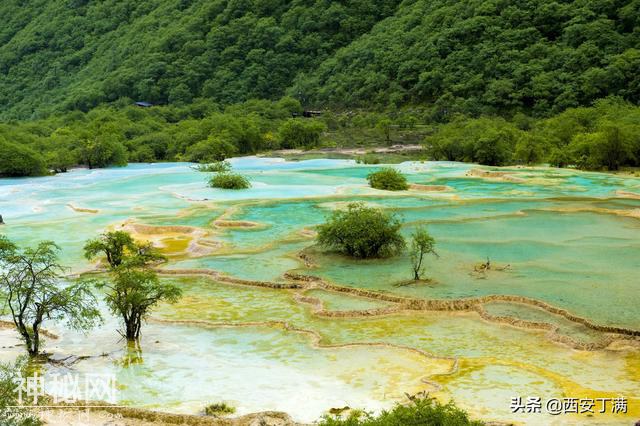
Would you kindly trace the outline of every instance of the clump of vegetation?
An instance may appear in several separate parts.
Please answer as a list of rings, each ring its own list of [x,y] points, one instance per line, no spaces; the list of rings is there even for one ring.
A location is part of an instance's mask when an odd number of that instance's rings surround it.
[[[400,232],[401,224],[396,215],[386,213],[380,209],[367,207],[362,203],[350,203],[345,210],[338,210],[332,213],[325,224],[319,225],[317,241],[320,245],[350,256],[358,258],[369,258],[386,257],[394,255],[401,251],[405,246],[405,242]]]
[[[21,377],[27,377],[26,373],[27,363],[24,357],[20,357],[13,363],[0,363],[0,424],[4,426],[38,426],[43,423],[27,408],[19,407],[20,403],[16,389],[17,384]]]
[[[207,139],[197,142],[186,149],[185,158],[192,162],[206,163],[221,162],[237,152],[237,148],[233,143],[228,131],[223,131],[221,135],[210,135]]]
[[[383,134],[385,138],[385,142],[389,145],[391,144],[390,132],[391,132],[392,121],[390,119],[384,118],[385,119],[381,119],[376,125],[376,128]]]
[[[230,163],[226,161],[217,161],[212,163],[204,164],[198,164],[192,168],[200,172],[217,173],[227,173],[231,171],[232,167]]]
[[[251,185],[247,178],[239,174],[226,172],[224,173],[218,173],[211,177],[209,181],[209,186],[215,188],[237,190],[250,188]]]
[[[320,421],[319,426],[399,426],[403,425],[448,426],[483,426],[483,422],[470,420],[466,412],[458,408],[451,402],[445,405],[441,404],[431,397],[418,398],[414,397],[409,405],[396,405],[391,411],[383,411],[380,415],[376,416],[360,411],[354,411],[346,418],[336,417],[326,417]]]
[[[280,142],[282,148],[290,149],[299,148],[308,149],[318,147],[320,140],[320,135],[326,128],[325,124],[321,121],[304,119],[289,119],[282,124],[278,130]]]
[[[367,179],[371,187],[377,189],[394,191],[407,190],[409,186],[408,187],[407,181],[404,175],[395,169],[391,168],[385,168],[367,175]]]
[[[87,283],[77,282],[70,285],[63,285],[62,281],[64,269],[58,259],[60,248],[51,241],[43,241],[33,248],[20,248],[4,236],[0,236],[0,295],[5,301],[0,309],[0,315],[9,314],[26,347],[29,356],[36,357],[40,354],[42,325],[47,320],[65,321],[70,328],[83,331],[92,328],[100,319],[100,314],[97,308],[96,301]]]
[[[211,404],[205,407],[205,415],[210,416],[214,416],[232,414],[236,411],[235,407],[231,406],[224,402],[217,403]]]
[[[380,164],[381,161],[379,157],[373,154],[364,154],[366,155],[357,158],[356,161],[359,164],[371,165]]]
[[[412,236],[412,241],[410,251],[410,257],[415,281],[420,280],[424,272],[422,264],[423,266],[424,255],[432,254],[437,257],[438,255],[435,250],[435,240],[429,233],[426,228],[421,227],[421,228],[416,229]]]

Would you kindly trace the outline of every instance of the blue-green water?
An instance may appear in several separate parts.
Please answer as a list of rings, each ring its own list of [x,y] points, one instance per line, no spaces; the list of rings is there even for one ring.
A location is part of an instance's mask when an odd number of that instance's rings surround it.
[[[600,324],[640,329],[639,303],[640,207],[640,178],[552,169],[491,169],[493,177],[479,176],[474,165],[444,162],[404,163],[397,166],[413,184],[445,186],[395,193],[373,190],[367,187],[366,175],[381,166],[362,166],[348,160],[319,160],[288,162],[278,159],[248,157],[231,160],[235,170],[248,176],[253,188],[241,192],[207,188],[205,175],[182,163],[131,165],[122,169],[78,170],[52,177],[0,180],[0,211],[6,223],[0,231],[24,246],[45,239],[55,240],[63,249],[62,260],[75,273],[93,267],[82,255],[83,242],[108,229],[134,229],[136,238],[150,239],[170,255],[169,269],[209,269],[247,280],[282,282],[288,270],[320,277],[342,286],[362,288],[413,297],[447,299],[491,295],[517,295],[540,300]],[[311,305],[296,301],[296,292],[221,284],[199,276],[175,279],[186,292],[179,304],[159,307],[143,332],[143,363],[127,367],[118,361],[127,355],[116,333],[116,318],[91,333],[92,340],[49,324],[62,338],[47,343],[47,348],[58,354],[111,354],[77,363],[79,371],[114,371],[121,385],[120,403],[192,414],[221,399],[236,405],[239,413],[273,409],[287,410],[298,420],[313,421],[334,405],[381,409],[400,399],[405,391],[428,390],[444,400],[451,398],[474,414],[490,420],[513,420],[506,395],[528,391],[550,397],[623,394],[637,402],[640,397],[640,351],[633,341],[615,344],[606,350],[577,351],[552,341],[542,330],[524,330],[484,321],[475,313],[408,312],[373,318],[319,318]],[[439,256],[426,259],[427,284],[403,285],[412,276],[407,253],[391,259],[356,261],[315,248],[312,230],[335,209],[355,200],[398,214],[407,239],[417,225],[426,225],[436,240]],[[493,315],[558,324],[559,332],[583,343],[601,342],[606,336],[539,309],[495,302],[485,307]],[[313,289],[305,295],[320,298],[329,312],[387,307],[385,303]],[[249,222],[255,227],[217,227],[217,220]],[[478,274],[473,267],[489,258],[495,269]],[[16,342],[8,330],[0,330],[2,342]],[[541,418],[527,417],[514,419],[537,425]],[[19,348],[4,351],[3,360],[15,356]],[[566,424],[580,424],[584,419],[570,417]],[[429,358],[406,348],[415,348],[434,356]],[[619,417],[592,420],[618,423]],[[421,381],[429,375],[437,386]],[[452,369],[452,359],[458,359],[459,369]],[[397,345],[367,347],[368,343]],[[331,347],[354,343],[365,346]],[[144,230],[135,224],[156,226]],[[298,255],[304,250],[307,264]],[[226,321],[235,327],[220,327]]]

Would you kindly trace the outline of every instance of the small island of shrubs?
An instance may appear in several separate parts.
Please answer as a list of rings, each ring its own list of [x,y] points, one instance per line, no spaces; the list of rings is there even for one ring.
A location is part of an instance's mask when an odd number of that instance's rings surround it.
[[[209,186],[215,188],[236,190],[245,189],[249,188],[251,185],[247,178],[239,174],[228,172],[224,172],[222,173],[218,173],[209,179]]]
[[[395,215],[387,213],[379,209],[368,207],[362,203],[350,203],[345,210],[336,210],[329,218],[327,223],[318,226],[318,241],[320,245],[350,256],[358,258],[367,258],[388,257],[399,253],[405,246],[405,240],[399,232],[402,223]]]
[[[218,161],[206,164],[200,164],[191,168],[200,172],[211,173],[216,173],[208,179],[208,185],[213,188],[236,190],[246,189],[251,187],[249,180],[244,176],[232,172],[232,165],[226,161]]]
[[[406,190],[410,187],[409,186],[404,175],[395,169],[391,168],[384,168],[380,170],[369,174],[367,177],[369,184],[372,188],[383,190],[397,191]]]
[[[400,231],[402,224],[397,215],[386,212],[378,208],[368,207],[362,202],[349,204],[345,210],[336,210],[330,215],[325,223],[318,226],[318,232],[317,241],[320,246],[357,259],[381,258],[394,256],[402,253],[406,246],[406,242]],[[435,250],[435,240],[423,225],[415,229],[411,236],[411,244],[409,248],[409,256],[414,281],[423,280],[425,256],[430,255],[439,256]]]
[[[218,403],[214,403],[209,405],[205,407],[205,412],[204,410],[206,416],[222,416],[235,413],[236,409],[232,406],[224,402],[220,402]]]

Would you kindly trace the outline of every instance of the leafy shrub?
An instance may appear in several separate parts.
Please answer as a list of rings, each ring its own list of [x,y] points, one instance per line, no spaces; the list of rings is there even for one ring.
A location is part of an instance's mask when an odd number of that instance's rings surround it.
[[[0,425],[7,426],[38,426],[43,423],[30,411],[26,408],[19,407],[18,394],[16,391],[16,382],[19,378],[28,376],[26,358],[19,358],[14,364],[8,364],[0,363]]]
[[[200,172],[209,172],[222,173],[226,173],[231,171],[231,164],[225,161],[217,161],[212,163],[206,164],[199,164],[193,167],[196,170]]]
[[[381,161],[379,157],[375,155],[371,154],[367,154],[365,155],[357,158],[356,161],[359,164],[363,164],[372,165],[379,164]]]
[[[250,183],[247,178],[241,175],[233,173],[218,173],[209,180],[209,186],[215,188],[238,190],[241,189],[246,189],[250,187]]]
[[[370,186],[376,189],[396,191],[408,189],[408,185],[405,177],[398,170],[391,168],[384,168],[376,172],[371,173],[367,177]]]
[[[279,129],[279,135],[281,143],[281,147],[286,149],[299,148],[303,148],[307,149],[317,147],[319,144],[321,134],[326,128],[325,124],[320,121],[305,119],[289,119],[282,124]]]
[[[229,405],[223,402],[219,402],[221,403],[216,403],[209,405],[205,408],[205,415],[212,416],[229,414],[233,414],[236,410],[235,407]]]
[[[405,242],[399,231],[402,225],[396,216],[386,213],[379,209],[367,207],[361,203],[350,203],[345,210],[338,210],[333,213],[326,223],[319,226],[318,231],[318,244],[327,247],[356,258],[363,258],[386,257],[396,254],[405,247]]]
[[[426,397],[413,400],[410,405],[398,405],[390,411],[384,411],[378,417],[361,411],[355,411],[345,419],[337,417],[325,417],[318,425],[323,426],[438,426],[483,426],[482,422],[470,420],[466,412],[458,408],[452,403],[442,405],[432,398]]]

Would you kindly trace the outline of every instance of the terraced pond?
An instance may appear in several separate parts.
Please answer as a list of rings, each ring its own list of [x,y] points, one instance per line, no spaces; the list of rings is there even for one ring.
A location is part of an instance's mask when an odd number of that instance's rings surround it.
[[[50,367],[51,375],[61,369],[116,374],[120,404],[181,413],[198,413],[210,402],[226,401],[238,408],[238,414],[267,410],[284,410],[300,421],[315,421],[330,408],[346,406],[378,410],[403,399],[405,394],[426,390],[444,401],[453,398],[458,405],[484,420],[513,420],[533,424],[624,424],[640,418],[640,280],[640,179],[565,170],[516,168],[495,170],[457,163],[405,163],[398,166],[415,186],[409,191],[393,193],[368,189],[365,177],[375,166],[357,165],[349,160],[314,160],[297,162],[252,157],[232,160],[235,169],[248,176],[254,187],[245,191],[219,191],[206,187],[203,175],[182,164],[131,165],[123,169],[76,170],[56,177],[0,180],[0,211],[7,223],[0,231],[23,245],[50,238],[64,247],[63,259],[73,275],[93,268],[82,256],[82,243],[105,229],[127,229],[138,238],[154,241],[170,257],[162,278],[176,281],[185,291],[179,304],[158,308],[142,333],[141,352],[123,348],[113,317],[87,337],[51,324],[48,328],[60,337],[47,342],[46,350],[62,358],[68,355],[89,356],[71,366]],[[407,236],[416,225],[426,224],[438,243],[439,259],[428,259],[429,284],[405,285],[411,274],[408,255],[382,260],[354,261],[316,249],[313,230],[332,210],[357,200],[399,213]],[[517,396],[596,398],[627,397],[628,414],[580,415],[511,414],[510,400]],[[0,330],[0,359],[10,359],[21,351],[11,330]],[[489,272],[477,272],[475,266],[489,258],[494,266]]]

